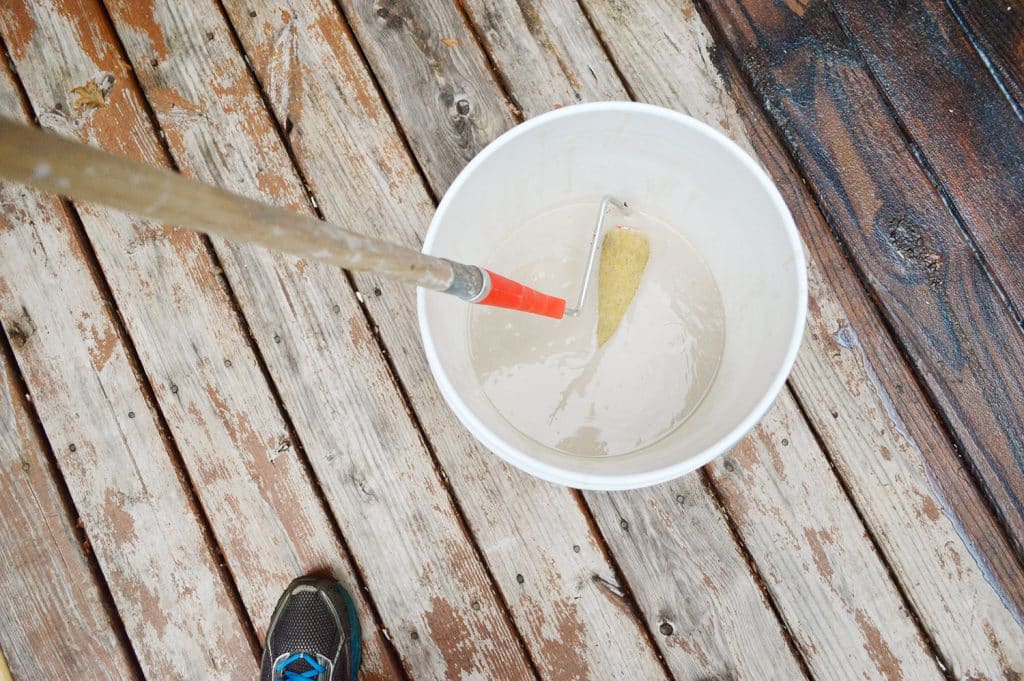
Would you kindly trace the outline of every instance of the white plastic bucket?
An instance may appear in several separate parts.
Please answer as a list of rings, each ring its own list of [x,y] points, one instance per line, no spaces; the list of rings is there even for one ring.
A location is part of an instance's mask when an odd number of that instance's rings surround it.
[[[512,427],[487,399],[471,362],[468,330],[470,305],[446,295],[420,290],[418,304],[422,339],[430,367],[443,396],[464,425],[485,446],[511,464],[545,480],[578,488],[613,490],[635,488],[664,482],[696,469],[733,447],[764,415],[782,387],[794,361],[805,324],[807,294],[806,265],[801,242],[791,216],[775,186],[759,165],[727,137],[699,121],[667,109],[634,103],[610,102],[569,106],[529,120],[496,139],[469,163],[444,196],[429,228],[423,251],[487,267],[496,245],[529,218],[566,204],[591,201],[596,208],[603,194],[611,194],[674,227],[699,251],[714,275],[721,294],[726,320],[725,344],[720,369],[708,393],[695,412],[671,434],[639,452],[603,458],[573,456],[538,443]]]

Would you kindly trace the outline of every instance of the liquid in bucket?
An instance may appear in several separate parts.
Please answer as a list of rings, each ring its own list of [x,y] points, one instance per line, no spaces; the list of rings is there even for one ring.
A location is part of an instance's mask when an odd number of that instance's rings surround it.
[[[556,320],[484,306],[472,306],[469,327],[471,360],[486,397],[508,422],[527,437],[562,452],[578,456],[597,457],[625,455],[655,443],[681,425],[699,405],[714,381],[722,356],[725,333],[724,309],[713,275],[699,254],[675,229],[655,217],[635,211],[624,219],[610,213],[607,219],[645,232],[650,242],[650,258],[635,297],[615,334],[599,349],[597,341],[597,287],[593,284],[580,317]],[[574,300],[578,295],[598,204],[580,203],[545,212],[524,223],[497,247],[485,266],[544,292]]]

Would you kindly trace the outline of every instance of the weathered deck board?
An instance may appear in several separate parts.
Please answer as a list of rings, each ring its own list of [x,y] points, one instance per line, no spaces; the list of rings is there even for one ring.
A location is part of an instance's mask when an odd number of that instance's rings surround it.
[[[495,98],[496,84],[483,55],[472,46],[473,38],[454,4],[446,2],[413,2],[409,0],[386,0],[376,3],[341,0],[340,5],[389,101],[431,188],[440,196],[458,172],[485,145],[510,126],[513,110],[505,97]],[[395,96],[398,92],[409,93],[408,102]],[[413,118],[408,115],[410,107],[418,113]],[[431,107],[419,104],[430,101]]]
[[[856,10],[844,3],[835,3],[835,10],[852,45],[858,50],[916,149],[954,205],[962,223],[971,234],[988,267],[1020,314],[1024,307],[1024,124],[966,37],[944,0],[926,0],[902,7],[874,1],[858,4]],[[1024,466],[1024,443],[1016,452],[1018,466]]]
[[[326,571],[352,587],[360,612],[370,612],[357,590],[353,570],[321,504],[307,470],[290,451],[289,433],[201,237],[97,206],[80,206],[78,211],[170,429],[250,617],[261,638],[281,591],[295,577],[315,570]],[[43,124],[125,156],[163,167],[168,162],[147,120],[136,87],[123,64],[105,55],[116,44],[107,24],[84,26],[78,21],[89,16],[75,7],[31,2],[22,7],[35,26],[30,42],[13,54],[20,78]],[[367,616],[364,640],[364,673],[371,678],[393,678],[397,673],[376,627]],[[98,107],[76,108],[74,89],[102,80],[104,72],[113,76],[113,85]],[[62,57],[67,65],[58,71],[47,66]]]
[[[1002,84],[1019,107],[1024,107],[1024,0],[950,0],[950,6],[955,8],[977,48],[990,61],[1001,77]]]
[[[627,492],[604,493],[600,503],[595,503],[596,494],[589,499],[597,524],[605,530],[605,536],[675,679],[742,678],[803,678],[803,670],[730,532],[721,508],[703,486],[701,475],[691,475],[664,485]],[[615,591],[606,587],[612,599]]]
[[[415,7],[397,4],[390,6],[388,18],[376,14],[376,25],[369,23],[373,18],[365,7],[348,8],[356,11],[355,25],[357,34],[363,33],[363,45],[386,91],[390,91],[397,115],[403,123],[414,149],[443,140],[444,136],[429,126],[440,117],[432,102],[443,101],[445,69],[430,61],[437,53],[424,45],[443,36],[458,43],[452,50],[458,50],[466,37],[460,30],[460,20],[440,3],[417,3]],[[905,659],[908,665],[916,665],[922,674],[936,671],[920,642],[913,642],[914,625],[908,617],[887,601],[886,596],[895,596],[895,590],[886,594],[877,586],[889,581],[881,564],[875,561],[872,568],[865,566],[864,593],[877,595],[872,621],[890,632],[908,632],[906,643],[898,633],[884,641],[895,653]],[[467,64],[477,64],[475,85],[460,84],[465,92],[480,92],[490,86],[485,102],[500,101],[501,94],[480,67],[484,60],[470,56],[452,62],[453,67],[461,67],[457,77],[468,78]],[[862,536],[857,520],[851,509],[847,507],[852,522],[842,528],[846,533],[840,543],[851,545],[850,554],[870,561],[872,549]],[[414,39],[404,50],[423,53],[416,73],[409,73],[411,58],[389,59],[407,38],[396,26],[388,27],[386,22],[397,15]],[[810,627],[809,638],[816,645],[838,651],[850,647],[848,638],[833,635],[829,628]],[[824,595],[828,595],[828,586],[820,575],[808,574],[803,586],[817,589]],[[446,152],[432,152],[434,159],[459,159],[457,149]],[[875,662],[864,656],[859,661],[864,669],[875,669]],[[790,598],[791,607],[800,608],[804,602],[799,598]],[[452,180],[456,168],[448,168],[445,181]],[[605,495],[587,495],[597,503],[602,503]],[[383,31],[392,31],[390,36],[380,35],[381,29],[371,32],[383,23]],[[811,612],[807,610],[806,624],[815,622]],[[612,526],[602,528],[608,537],[615,530]],[[526,110],[532,107],[524,100],[519,103]],[[768,556],[772,552],[765,544],[762,548]],[[794,513],[792,523],[799,524],[799,517]],[[434,160],[434,175],[441,168]],[[438,74],[436,80],[430,80],[430,72]],[[823,472],[831,479],[827,464]],[[445,186],[434,186],[438,194]],[[834,609],[838,613],[844,611],[837,604]],[[409,91],[416,91],[418,96],[412,97]],[[832,484],[841,496],[833,478]],[[495,108],[494,117],[501,112]],[[826,500],[834,501],[835,494]],[[768,517],[768,525],[775,521]]]
[[[215,247],[302,442],[407,669],[419,677],[461,676],[472,673],[501,677],[520,677],[530,673],[523,653],[415,428],[342,271],[217,241]],[[215,3],[201,2],[154,2],[146,12],[130,1],[108,4],[118,31],[177,162],[185,172],[247,195],[309,213],[307,199]]]
[[[761,571],[815,678],[942,678],[941,672],[869,541],[860,520],[830,470],[829,465],[792,398],[780,397],[770,417],[721,461],[709,467],[727,507]],[[765,523],[765,517],[778,519]]]
[[[218,569],[195,510],[108,307],[86,264],[76,227],[59,200],[21,187],[0,184],[0,317],[69,490],[129,638],[145,673],[156,678],[251,679],[257,668],[242,620]],[[14,87],[4,70],[0,84],[2,113],[13,118],[24,115]]]
[[[809,330],[790,381],[830,454],[926,627],[957,669],[1000,670],[1005,656],[1020,665],[1017,649],[1021,633],[962,543],[951,521],[935,512],[944,503],[932,487],[922,446],[934,457],[941,452],[954,463],[955,456],[870,305],[832,240],[821,216],[767,126],[755,103],[747,95],[735,76],[729,88],[746,124],[732,124],[730,134],[750,150],[741,126],[749,132],[758,155],[774,175],[805,236],[825,235],[826,239],[812,238],[813,253],[826,266],[819,268],[811,262]],[[666,14],[647,20],[636,12],[617,16],[600,10],[606,5],[592,2],[593,17],[635,91],[645,99],[666,105],[687,106],[693,99],[663,98],[664,84],[655,75],[672,63],[675,71],[700,72],[697,63],[675,62],[674,49],[661,49],[655,59],[647,46],[665,32],[675,36],[685,34],[685,14]],[[963,503],[963,510],[985,516],[974,520],[994,546],[984,546],[989,557],[1005,556],[1006,589],[1020,585],[1020,571],[983,505],[959,467],[949,471],[948,486]],[[966,635],[956,623],[977,617],[984,612],[984,623]],[[862,348],[842,307],[855,313],[852,318],[866,337]],[[903,396],[898,408],[889,398],[890,393]],[[843,293],[843,305],[836,300],[836,292]],[[821,280],[826,271],[831,285]]]
[[[498,66],[498,76],[510,98],[529,116],[577,102],[627,99],[628,95],[584,15],[576,4],[563,1],[525,0],[513,2],[506,0],[459,0],[484,47]]]
[[[0,517],[0,610],[5,614],[0,621],[0,650],[7,651],[9,664],[17,678],[88,678],[100,667],[110,679],[134,679],[138,677],[131,654],[124,646],[103,603],[104,596],[78,538],[69,510],[62,502],[62,494],[46,453],[46,444],[30,417],[30,408],[15,377],[12,357],[0,346]]]
[[[822,434],[847,484],[915,605],[958,672],[998,674],[1007,663],[1022,668],[1020,630],[974,563],[949,520],[940,513],[917,445],[900,420],[892,424],[888,397],[859,345],[834,292],[812,262],[810,331],[791,380],[818,432]],[[503,71],[531,72],[521,55],[530,54],[571,71],[565,74],[566,86],[588,83],[587,72],[606,83],[607,59],[595,62],[578,30],[569,37],[576,53],[590,56],[574,61],[571,54],[546,45],[544,24],[527,26],[529,12],[523,11],[524,22],[511,19],[520,9],[511,2],[467,0],[466,5],[495,61]],[[662,49],[654,53],[644,47],[659,38],[661,30],[678,37],[692,33],[683,16],[668,14],[653,20],[627,14],[622,22],[629,30],[609,29],[604,36],[628,73],[633,90],[650,101],[676,107],[698,104],[699,97],[667,97],[657,74],[701,73],[701,68],[675,56],[679,50]],[[800,222],[822,218],[773,139],[753,143],[778,180]],[[844,292],[857,291],[847,305],[867,315],[861,328],[871,334],[885,333],[851,272],[832,283]],[[528,116],[544,109],[547,93],[559,90],[557,84],[544,88],[506,76],[509,87],[521,86],[516,98]],[[578,26],[578,12],[571,3],[544,3],[545,21],[561,26]],[[930,445],[953,453],[931,414],[920,411],[921,394],[909,421],[918,431],[923,427],[937,432],[941,441]],[[903,382],[914,382],[886,337],[882,365],[902,368]],[[750,149],[736,115],[723,108],[718,125],[730,125],[733,136]],[[751,115],[754,103],[743,101],[734,88],[733,95],[746,115],[746,128],[757,134],[758,119]],[[977,623],[966,636],[957,622],[973,620]],[[879,460],[878,451],[898,452],[896,459]],[[603,90],[618,98],[624,94],[605,84]],[[543,37],[535,39],[543,51],[528,46],[534,33]],[[839,275],[840,266],[827,269]],[[972,491],[968,481],[957,481]],[[998,537],[998,527],[989,530]]]
[[[355,277],[385,347],[485,557],[542,676],[560,678],[595,676],[656,678],[662,672],[639,624],[593,583],[594,574],[614,582],[614,572],[571,492],[525,476],[483,450],[456,420],[436,390],[420,346],[413,290],[360,274]],[[321,1],[292,3],[286,13],[274,10],[273,3],[230,1],[224,4],[256,73],[268,94],[272,106],[323,213],[331,220],[418,248],[434,208],[404,147],[396,143],[397,133],[333,4]]]
[[[925,172],[917,163],[862,63],[829,13],[813,3],[802,16],[788,8],[764,2],[741,5],[731,0],[711,7],[775,124],[785,131],[786,142],[804,171],[815,179],[812,188],[829,221],[912,358],[923,381],[955,433],[962,456],[976,472],[1020,554],[1024,544],[1024,468],[1020,465],[1024,440],[1024,338]]]

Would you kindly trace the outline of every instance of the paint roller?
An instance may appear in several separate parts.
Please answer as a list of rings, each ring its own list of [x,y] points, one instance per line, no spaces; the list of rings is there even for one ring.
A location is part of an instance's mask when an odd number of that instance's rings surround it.
[[[613,206],[628,213],[626,204],[606,195],[602,200],[577,305],[569,309],[564,299],[546,294],[478,266],[460,263],[352,232],[332,224],[222,190],[171,171],[120,157],[30,126],[0,117],[0,176],[44,191],[133,213],[161,222],[210,233],[233,241],[246,242],[355,270],[367,271],[455,296],[465,301],[558,318],[580,315],[591,283],[596,258],[600,252],[598,307],[598,342],[602,346],[614,332],[635,295],[649,256],[647,237],[633,229],[615,228],[602,237],[606,213]]]

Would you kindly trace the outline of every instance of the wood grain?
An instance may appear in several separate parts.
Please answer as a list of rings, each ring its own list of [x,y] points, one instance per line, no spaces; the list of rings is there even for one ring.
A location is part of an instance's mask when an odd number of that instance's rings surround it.
[[[955,8],[977,50],[989,60],[1001,78],[1002,84],[1019,107],[1024,106],[1024,0],[950,0],[950,6]]]
[[[412,675],[438,678],[480,675],[517,678],[530,674],[524,655],[428,455],[342,272],[326,266],[214,241],[226,273],[332,509],[336,515],[402,660]],[[237,192],[310,214],[305,192],[290,163],[217,6],[209,2],[153,2],[145,13],[133,2],[111,2],[108,9],[178,165],[187,173]]]
[[[572,3],[537,0],[459,0],[488,53],[498,66],[498,76],[507,94],[528,117],[575,102],[628,99],[627,93],[583,14]]]
[[[815,678],[943,678],[941,673],[864,531],[863,525],[837,481],[793,399],[782,395],[768,418],[722,460],[709,467],[725,503],[809,665]]]
[[[588,502],[622,570],[627,585],[636,598],[664,658],[676,679],[736,678],[740,679],[801,678],[805,675],[774,614],[730,532],[727,519],[713,496],[709,494],[700,475],[691,475],[654,487],[624,492],[588,494]],[[619,585],[602,585],[609,599],[614,599]]]
[[[508,467],[476,443],[455,418],[438,393],[421,350],[413,292],[375,277],[357,274],[356,281],[392,363],[451,486],[541,674],[556,678],[641,676],[653,679],[663,674],[640,625],[629,615],[628,602],[608,598],[593,578],[615,582],[614,571],[573,495]],[[268,94],[272,107],[323,213],[332,220],[358,224],[368,214],[382,237],[418,247],[434,207],[404,147],[335,7],[329,2],[294,2],[282,13],[269,4],[229,0],[225,5],[256,74]],[[454,40],[471,39],[453,31]]]
[[[9,664],[17,678],[88,678],[100,667],[110,679],[134,679],[138,677],[131,655],[118,636],[117,625],[103,606],[104,595],[78,537],[70,510],[63,504],[58,471],[53,470],[46,454],[46,444],[32,420],[31,408],[15,376],[12,358],[0,347],[0,516],[0,608],[5,614],[0,621],[0,650],[7,651]]]
[[[19,187],[0,184],[0,321],[9,339],[45,431],[127,633],[145,674],[160,678],[252,679],[257,670],[245,629],[208,546],[204,530],[131,362],[109,307],[92,278],[73,222],[59,200]],[[0,113],[15,118],[24,114],[6,70],[0,77]]]
[[[956,515],[938,515],[938,506],[947,507],[929,479],[921,449],[956,456],[920,393],[855,277],[830,238],[813,249],[818,259],[826,258],[829,285],[812,259],[810,274],[811,308],[810,329],[790,382],[818,432],[822,434],[846,484],[929,631],[958,673],[999,675],[1004,669],[1022,667],[1019,652],[1021,631],[986,579],[986,571],[974,567],[974,558],[957,535]],[[662,31],[677,37],[700,30],[685,22],[685,13],[645,17],[627,13],[620,24],[605,23],[604,38],[624,68],[634,73],[628,85],[646,100],[675,107],[700,101],[692,95],[685,102],[664,93],[661,72],[700,74],[712,84],[718,80],[698,54],[693,64],[669,45],[653,55],[645,46],[656,42]],[[729,88],[738,109],[745,113],[742,123],[728,107],[713,119],[730,128],[735,139],[759,156],[775,176],[804,233],[828,228],[759,112],[742,88]],[[961,510],[982,516],[966,518],[976,526],[985,524],[983,555],[1008,558],[1010,575],[1003,570],[1006,590],[1020,592],[1020,573],[1010,551],[963,470],[957,467],[958,476],[949,483]],[[517,62],[530,33],[501,16],[496,4],[466,1],[472,20],[497,15],[481,33],[498,68]],[[545,3],[546,11],[559,16],[558,25],[577,25],[571,3]],[[519,103],[529,115],[534,102],[544,107],[540,96],[532,102],[524,97]],[[845,306],[857,313],[847,318],[835,293],[842,290]],[[886,389],[904,397],[897,411]],[[519,32],[513,36],[495,35],[496,26]],[[957,622],[976,621],[967,636]],[[578,45],[586,41],[588,31],[571,39]],[[858,340],[850,324],[862,330],[863,341]],[[586,67],[602,72],[599,64],[586,63]],[[752,147],[743,132],[744,128],[753,136]],[[602,20],[600,8],[594,10],[594,20]],[[872,364],[866,356],[882,358]]]
[[[875,1],[859,3],[856,12],[842,2],[833,5],[851,43],[862,57],[907,134],[939,184],[948,195],[994,277],[1001,283],[1019,314],[1024,308],[1024,164],[1024,122],[972,47],[949,7],[941,0],[928,0],[903,7]],[[1024,463],[1024,448],[1018,451],[1018,463]]]
[[[812,4],[802,16],[778,5],[728,2],[713,6],[724,34],[804,172],[815,178],[812,188],[829,221],[908,353],[916,360],[918,374],[954,431],[960,451],[1010,532],[1019,555],[1024,539],[1024,465],[1024,420],[1024,337],[930,181],[914,158],[863,65],[826,8]]]
[[[370,616],[370,607],[357,591],[354,572],[320,502],[307,469],[295,455],[294,445],[202,237],[95,205],[81,205],[78,211],[162,410],[248,612],[261,638],[282,590],[295,577],[313,571],[326,571],[353,588],[359,611],[364,614],[364,676],[392,679],[397,671]],[[22,7],[35,26],[30,42],[12,54],[22,83],[43,123],[122,155],[160,167],[169,164],[145,116],[140,96],[124,64],[109,54],[115,40],[107,25],[86,26],[87,11],[33,2]],[[66,95],[99,73],[110,73],[114,83],[100,106],[78,111]],[[73,56],[64,70],[46,68],[58,53]],[[3,21],[3,33],[10,36],[11,24]]]
[[[773,174],[820,266],[811,269],[811,312],[804,346],[790,382],[846,484],[926,628],[957,676],[999,677],[1007,670],[1021,670],[1024,575],[1002,530],[994,520],[914,378],[813,201],[767,121],[734,72],[730,89],[748,112],[747,127],[759,156]],[[841,304],[816,294],[818,278],[828,279]],[[882,431],[876,425],[887,418],[892,425]],[[812,345],[821,348],[811,355],[805,347]],[[841,375],[842,383],[822,378]],[[959,625],[964,621],[975,623],[968,629]],[[722,59],[723,71],[733,67]],[[831,372],[819,365],[831,363]]]
[[[460,169],[484,146],[513,124],[515,111],[504,96],[494,96],[499,90],[484,56],[474,43],[474,38],[454,4],[447,2],[417,2],[413,0],[380,0],[374,3],[342,0],[340,5],[391,105],[430,186],[437,196],[442,194]]]

